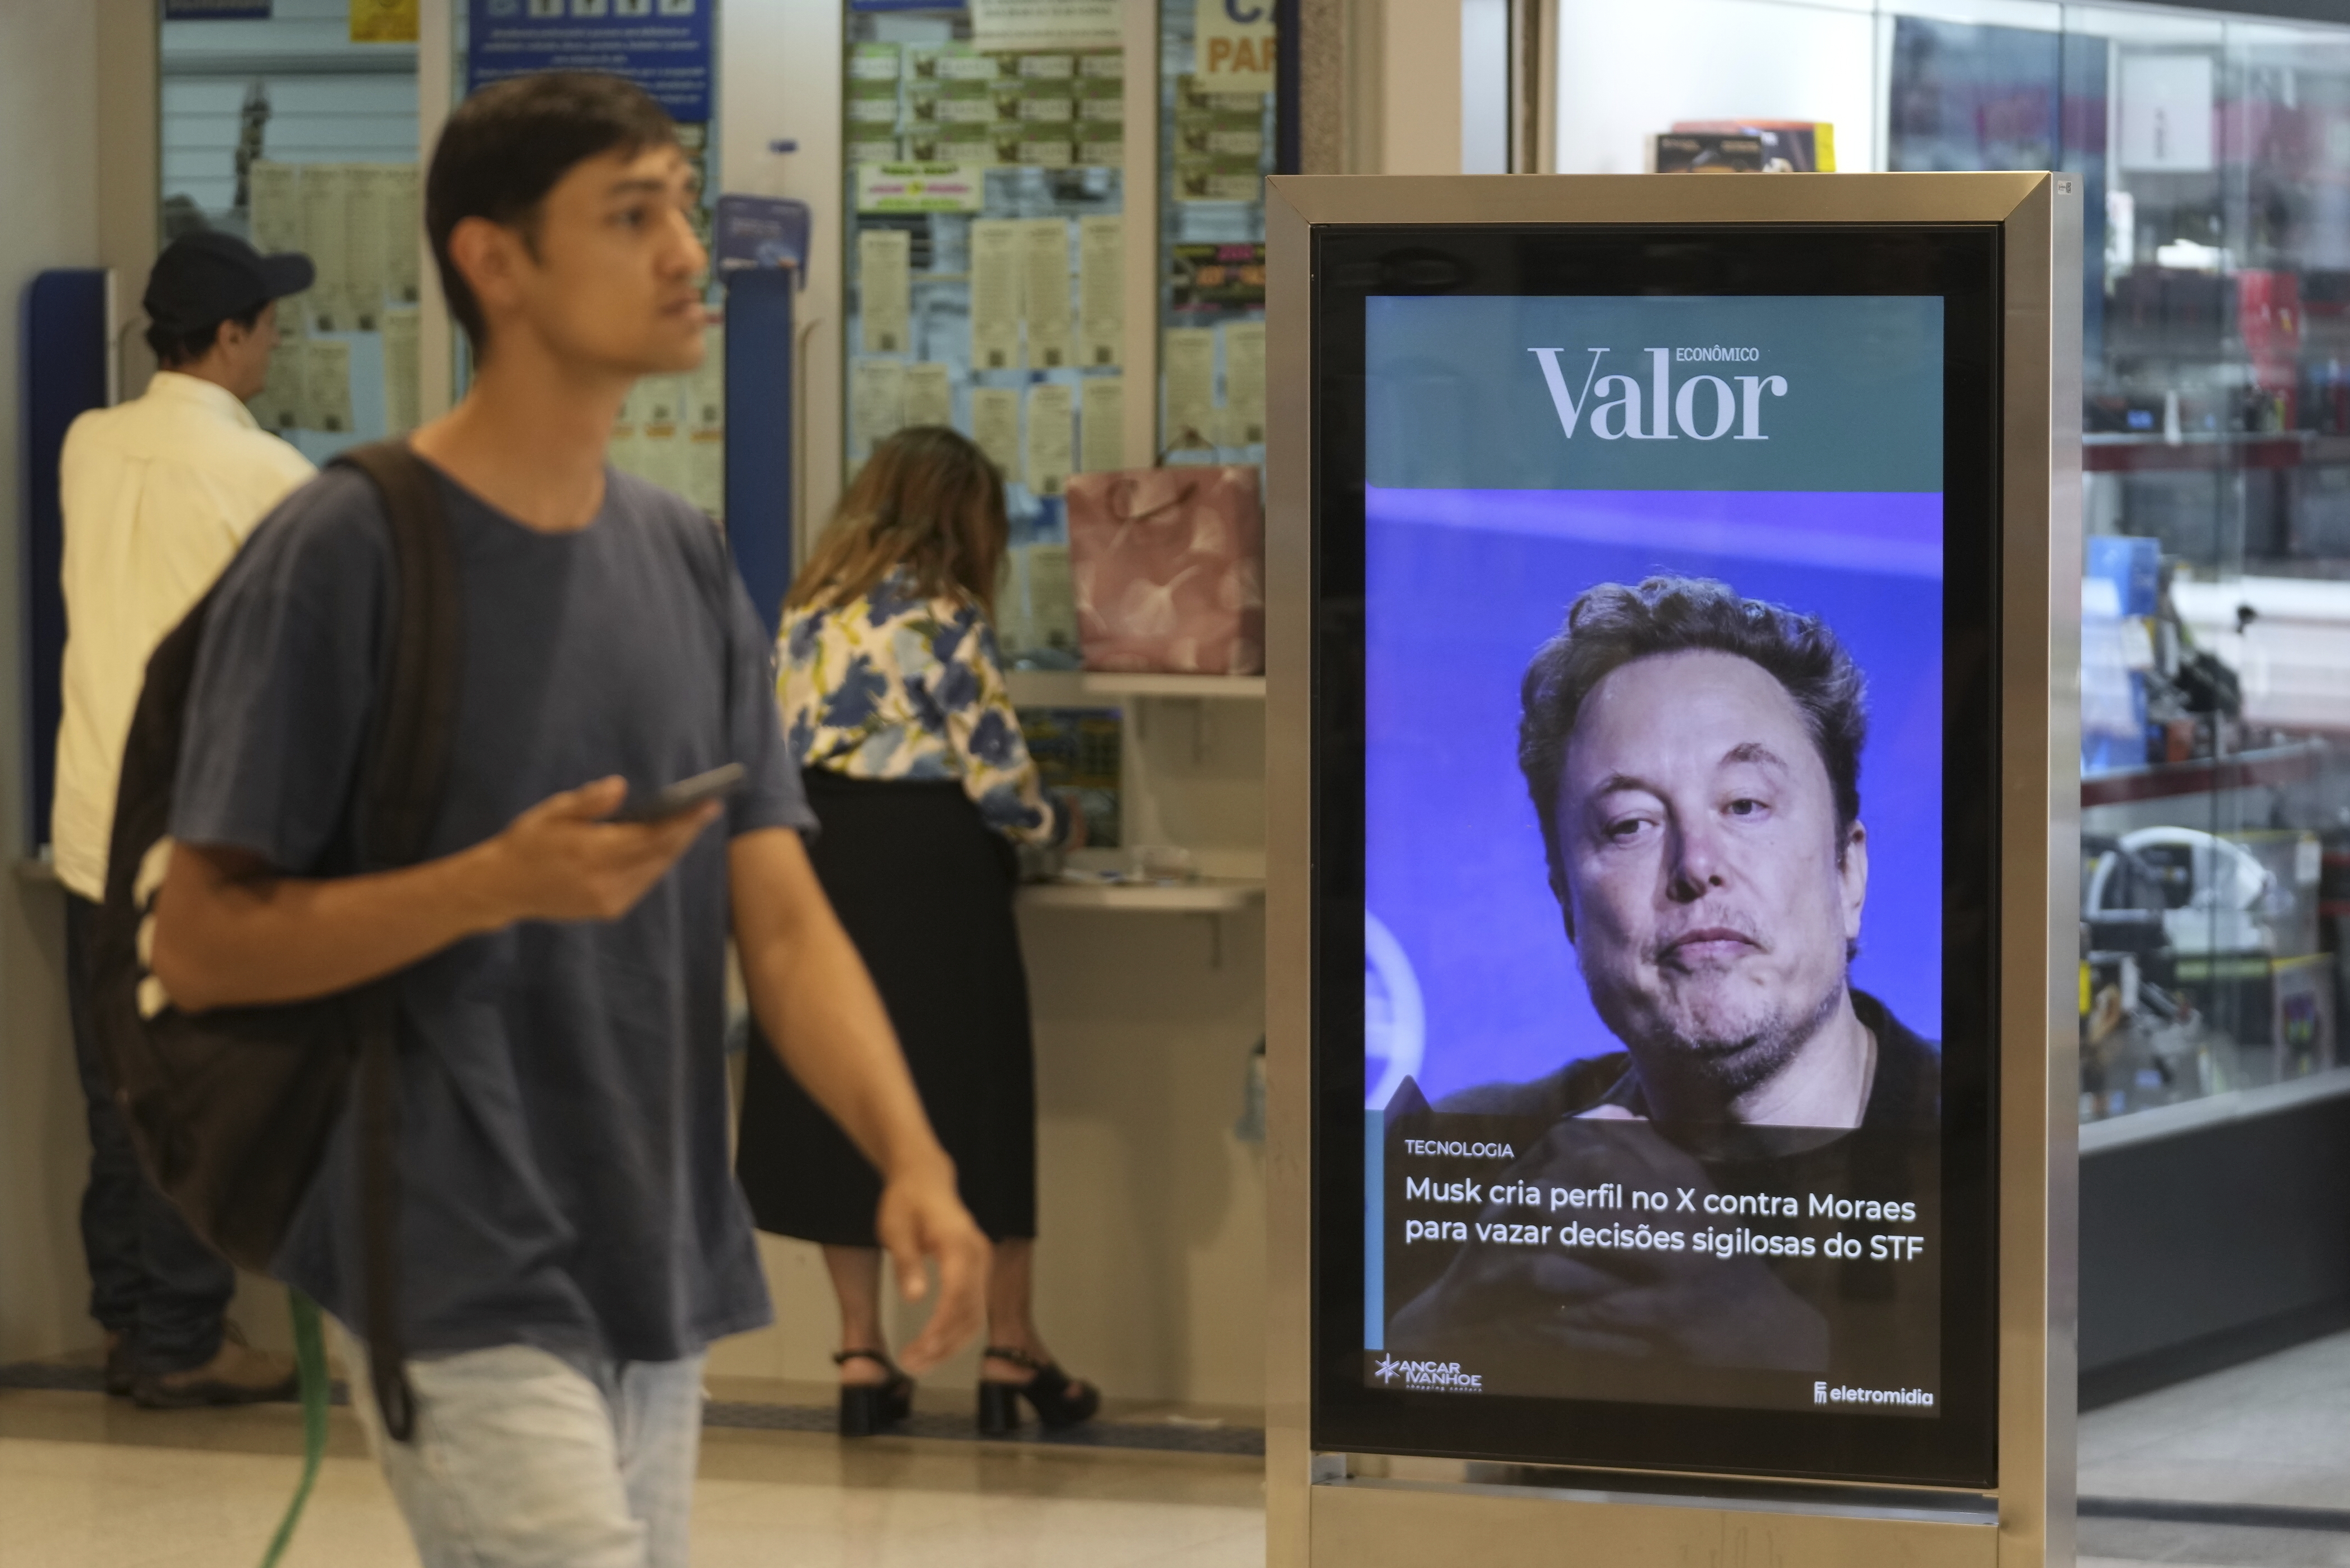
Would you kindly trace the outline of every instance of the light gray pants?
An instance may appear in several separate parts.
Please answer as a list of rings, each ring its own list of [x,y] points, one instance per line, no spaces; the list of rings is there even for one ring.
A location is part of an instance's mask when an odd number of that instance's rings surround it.
[[[410,1360],[407,1372],[417,1403],[413,1442],[390,1441],[373,1400],[364,1345],[345,1330],[339,1335],[355,1407],[426,1568],[688,1568],[690,1514],[702,1421],[703,1355],[660,1363],[575,1360],[522,1345]]]

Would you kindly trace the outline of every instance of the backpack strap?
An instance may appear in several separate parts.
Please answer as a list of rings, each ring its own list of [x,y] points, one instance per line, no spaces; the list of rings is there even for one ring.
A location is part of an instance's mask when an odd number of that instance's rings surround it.
[[[390,521],[395,571],[393,636],[389,680],[372,722],[366,765],[356,798],[361,871],[411,866],[422,858],[445,792],[455,723],[462,631],[454,554],[437,475],[401,441],[385,441],[351,449],[334,461],[366,473],[382,494]],[[385,1428],[396,1441],[408,1442],[413,1434],[414,1399],[404,1372],[404,1337],[400,1331],[398,1113],[399,978],[393,975],[360,990],[351,999],[361,1047],[359,1066],[362,1209],[370,1380]]]
[[[384,869],[414,864],[422,858],[441,807],[453,743],[461,632],[455,559],[437,473],[402,442],[388,441],[351,449],[334,461],[365,472],[383,495],[390,523],[397,589],[391,670],[373,738],[374,765],[363,786],[364,852],[368,869]]]

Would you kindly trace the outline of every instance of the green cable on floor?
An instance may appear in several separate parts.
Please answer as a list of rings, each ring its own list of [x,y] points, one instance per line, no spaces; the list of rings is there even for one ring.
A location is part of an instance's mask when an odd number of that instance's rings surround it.
[[[304,1425],[304,1465],[297,1489],[263,1560],[261,1568],[276,1568],[293,1536],[320,1469],[326,1444],[329,1399],[329,1383],[318,1306],[300,1290],[289,1288],[289,1302],[298,1364]]]

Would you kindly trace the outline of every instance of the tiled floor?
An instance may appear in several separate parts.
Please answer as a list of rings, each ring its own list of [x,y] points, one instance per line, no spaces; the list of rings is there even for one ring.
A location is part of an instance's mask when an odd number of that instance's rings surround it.
[[[1256,1568],[1264,1556],[1260,1461],[1242,1458],[1014,1451],[972,1444],[885,1439],[845,1449],[827,1435],[713,1430],[706,1435],[693,1518],[697,1567],[920,1568]],[[257,1562],[297,1475],[299,1414],[290,1407],[234,1412],[144,1413],[85,1394],[0,1393],[0,1562],[9,1568],[249,1568]],[[412,1568],[416,1559],[348,1412],[337,1411],[333,1447],[286,1568]]]
[[[2350,1334],[2340,1334],[2086,1415],[2080,1425],[2079,1490],[2085,1497],[2350,1510]],[[2079,1531],[2083,1553],[2147,1563],[2325,1568],[2350,1568],[2350,1533],[2085,1519]]]
[[[2339,1334],[2085,1416],[2080,1428],[2080,1489],[2085,1495],[2251,1502],[2350,1509],[2350,1334]]]
[[[1005,1449],[967,1443],[887,1439],[845,1448],[827,1435],[713,1429],[706,1436],[695,1506],[696,1563],[702,1568],[789,1563],[796,1568],[1249,1568],[1263,1563],[1263,1533],[1259,1462],[1248,1458]],[[295,1480],[299,1415],[291,1407],[156,1415],[81,1393],[0,1392],[0,1562],[6,1568],[245,1568],[255,1562]],[[2094,1497],[2350,1510],[2350,1334],[2091,1414],[2081,1422],[2080,1490]],[[2350,1568],[2350,1533],[2091,1518],[2080,1522],[2081,1568],[2191,1563],[2208,1568]],[[410,1568],[415,1559],[347,1412],[337,1411],[333,1449],[287,1568]]]

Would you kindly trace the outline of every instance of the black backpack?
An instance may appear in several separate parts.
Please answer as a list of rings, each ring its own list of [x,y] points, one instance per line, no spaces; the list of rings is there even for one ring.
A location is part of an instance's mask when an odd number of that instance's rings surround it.
[[[407,1442],[414,1419],[398,1321],[396,1121],[398,976],[311,1002],[184,1013],[172,1005],[144,963],[142,933],[169,856],[168,834],[189,695],[215,588],[163,639],[150,660],[122,760],[104,903],[94,933],[92,1016],[99,1054],[144,1170],[203,1239],[233,1262],[265,1273],[314,1176],[357,1075],[359,1089],[366,1300],[371,1383],[388,1432]],[[372,715],[358,778],[339,831],[349,872],[382,870],[420,861],[444,794],[454,722],[461,630],[454,557],[436,475],[401,442],[381,442],[349,451],[334,461],[365,473],[381,492],[390,516],[395,567],[392,660]]]

